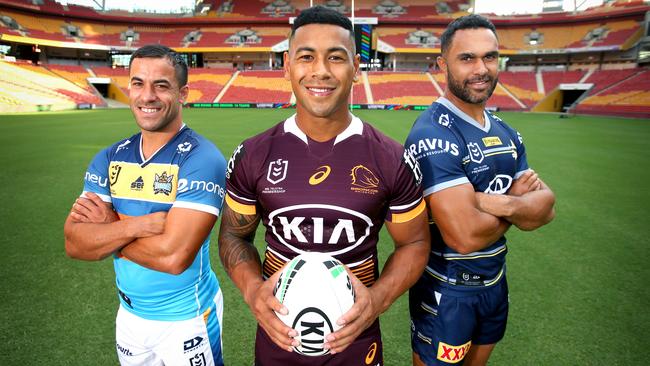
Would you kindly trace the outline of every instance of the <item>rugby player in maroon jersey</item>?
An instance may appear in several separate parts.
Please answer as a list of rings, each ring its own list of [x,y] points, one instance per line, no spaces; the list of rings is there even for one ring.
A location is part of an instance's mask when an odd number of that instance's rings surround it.
[[[430,242],[419,168],[411,155],[399,144],[350,113],[347,107],[352,85],[359,67],[359,57],[355,53],[352,23],[345,16],[323,7],[314,7],[302,11],[293,24],[288,52],[284,56],[286,78],[290,81],[297,101],[296,114],[272,128],[243,142],[235,151],[228,164],[226,197],[219,236],[219,252],[226,271],[239,289],[259,324],[256,338],[255,365],[383,365],[383,358],[378,316],[415,282],[422,272],[428,257]],[[326,252],[342,261],[350,270],[356,295],[355,305],[336,322],[343,327],[326,337],[324,347],[330,355],[309,357],[291,351],[300,329],[292,329],[279,320],[275,312],[286,313],[287,309],[273,296],[273,287],[284,263],[299,254],[308,251]],[[384,222],[394,243],[394,249],[380,275],[377,254],[378,234]],[[260,220],[266,228],[265,239],[267,243],[263,264],[252,241]]]

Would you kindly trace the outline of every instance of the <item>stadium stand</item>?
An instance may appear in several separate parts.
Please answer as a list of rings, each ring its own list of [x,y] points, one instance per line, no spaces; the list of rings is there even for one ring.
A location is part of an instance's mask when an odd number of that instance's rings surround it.
[[[562,83],[577,83],[583,77],[585,72],[578,70],[572,71],[546,71],[542,72],[542,76],[544,81],[544,89],[547,94],[557,87]]]
[[[215,69],[202,68],[198,69],[191,69],[189,72],[188,84],[190,89],[187,101],[189,103],[212,103],[232,76],[232,71],[227,69]]]
[[[110,78],[124,93],[124,94],[128,95],[129,76],[128,69],[122,68],[100,67],[93,67],[92,70],[98,78],[99,77]]]
[[[42,67],[23,63],[0,62],[0,94],[3,100],[9,101],[10,105],[0,104],[0,111],[5,112],[11,111],[28,112],[40,110],[56,110],[75,109],[78,104],[86,103],[95,104],[104,104],[98,97],[70,81],[64,79]]]
[[[287,103],[290,101],[292,92],[290,82],[285,80],[283,71],[246,71],[240,73],[234,80],[219,102],[226,103],[248,102],[253,103],[270,103],[274,102]]]
[[[592,114],[617,115],[640,117],[650,118],[650,70],[637,70],[634,74],[586,98],[577,106],[575,111],[579,113]]]
[[[406,104],[427,105],[432,103],[439,95],[433,84],[425,73],[382,72],[369,72],[368,77],[375,104]]]
[[[502,85],[528,107],[532,107],[537,102],[542,99],[544,95],[538,92],[536,77],[535,72],[516,72],[504,71],[499,73],[499,80]]]

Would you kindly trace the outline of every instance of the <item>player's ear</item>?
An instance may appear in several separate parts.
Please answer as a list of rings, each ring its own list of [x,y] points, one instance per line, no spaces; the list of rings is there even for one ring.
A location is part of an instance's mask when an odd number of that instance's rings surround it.
[[[283,62],[284,66],[283,66],[285,74],[284,75],[285,79],[290,81],[289,68],[289,55],[288,51],[285,51],[283,54]]]
[[[179,101],[182,104],[184,104],[189,94],[189,87],[188,85],[184,85],[184,86],[180,88],[179,93],[180,94]]]
[[[439,68],[441,70],[446,73],[447,71],[447,66],[446,61],[442,55],[437,57],[436,61]]]
[[[358,54],[357,53],[354,57],[354,62],[353,60],[355,73],[353,80],[356,82],[358,81],[358,76],[360,64],[360,55]]]

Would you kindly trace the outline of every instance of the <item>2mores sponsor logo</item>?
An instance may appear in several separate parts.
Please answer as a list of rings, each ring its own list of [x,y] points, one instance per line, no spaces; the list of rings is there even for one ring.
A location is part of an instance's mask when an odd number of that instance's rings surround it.
[[[468,341],[467,343],[457,346],[447,344],[443,342],[439,342],[438,350],[437,355],[437,359],[444,362],[453,364],[458,363],[462,361],[466,355],[471,345],[471,341]]]
[[[269,225],[275,238],[290,249],[299,254],[305,252],[293,245],[298,244],[324,245],[318,249],[326,251],[332,256],[347,252],[361,245],[368,236],[373,225],[372,221],[368,216],[350,209],[333,205],[319,204],[303,204],[285,207],[274,211],[269,214]],[[326,245],[338,245],[344,248],[332,251],[328,251]]]
[[[220,198],[224,198],[225,194],[225,189],[217,183],[209,181],[192,180],[190,181],[187,179],[183,178],[178,180],[177,193],[183,193],[189,191],[204,191],[218,195]]]

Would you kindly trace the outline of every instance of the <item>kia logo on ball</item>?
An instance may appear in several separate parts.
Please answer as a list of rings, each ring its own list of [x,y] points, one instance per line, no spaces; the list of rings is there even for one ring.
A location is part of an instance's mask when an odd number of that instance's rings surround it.
[[[300,336],[300,346],[296,348],[298,352],[305,355],[316,356],[328,354],[329,350],[322,348],[325,341],[325,336],[333,331],[333,326],[326,314],[318,308],[312,307],[307,307],[300,312],[295,318],[292,327],[297,330]]]

